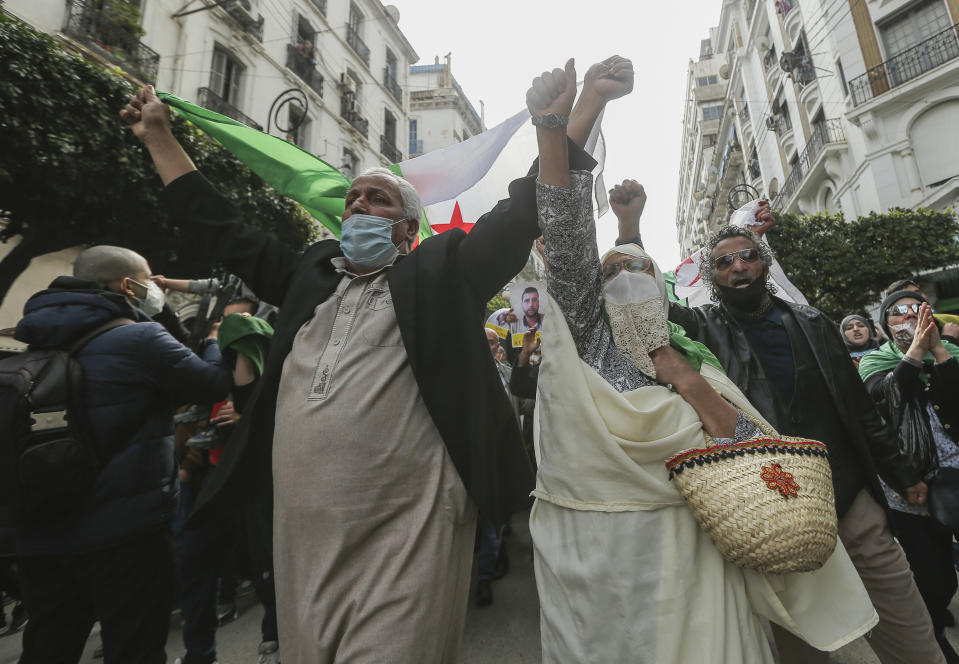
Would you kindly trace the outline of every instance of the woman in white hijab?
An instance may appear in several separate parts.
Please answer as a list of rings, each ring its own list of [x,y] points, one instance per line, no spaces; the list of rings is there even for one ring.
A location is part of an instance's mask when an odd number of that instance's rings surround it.
[[[768,577],[726,562],[696,521],[669,479],[663,461],[684,449],[703,446],[703,428],[716,437],[742,439],[753,435],[759,415],[705,353],[684,343],[678,332],[672,343],[685,352],[673,351],[665,316],[665,286],[657,267],[638,245],[620,247],[599,261],[591,203],[592,176],[587,172],[569,172],[564,127],[538,128],[540,167],[537,195],[540,225],[546,240],[550,326],[544,331],[536,426],[536,444],[539,467],[530,522],[540,605],[543,662],[753,663],[774,661],[761,621],[767,617],[821,650],[833,650],[866,632],[878,619],[841,543],[820,571],[802,574]],[[531,112],[564,114],[556,101],[562,80],[552,86],[531,89],[527,97]],[[566,79],[574,80],[567,64]]]

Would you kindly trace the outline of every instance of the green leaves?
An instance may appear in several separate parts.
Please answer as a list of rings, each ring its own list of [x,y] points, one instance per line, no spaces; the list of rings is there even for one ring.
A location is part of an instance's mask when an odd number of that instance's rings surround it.
[[[118,74],[67,53],[54,38],[0,13],[0,147],[0,207],[9,220],[3,240],[19,234],[29,238],[33,256],[82,244],[107,243],[127,246],[146,256],[155,271],[186,276],[207,275],[211,267],[191,247],[190,235],[170,220],[158,198],[163,187],[145,150],[119,118],[119,112],[135,88]],[[276,194],[274,190],[194,127],[174,117],[173,130],[208,179],[241,208],[246,219],[293,246],[303,248],[313,241],[316,233],[310,216],[297,204]],[[126,0],[109,0],[122,14]],[[0,300],[9,285],[0,280]]]
[[[885,213],[873,213],[848,222],[840,215],[821,214],[801,217],[779,212],[777,224],[769,231],[769,239],[787,276],[804,293],[811,303],[836,321],[851,313],[866,313],[866,307],[880,300],[882,292],[893,280],[912,277],[923,270],[934,269],[959,262],[959,220],[952,212],[920,208],[916,210],[894,208]]]

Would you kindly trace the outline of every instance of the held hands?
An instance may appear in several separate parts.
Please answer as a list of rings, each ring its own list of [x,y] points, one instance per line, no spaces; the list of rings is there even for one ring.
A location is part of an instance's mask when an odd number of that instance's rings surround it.
[[[932,351],[942,345],[938,329],[934,320],[928,303],[922,303],[919,311],[916,331],[911,345],[907,353],[916,360],[922,360],[926,353]]]
[[[216,417],[213,418],[209,421],[219,427],[230,426],[235,424],[240,420],[240,415],[234,408],[233,402],[230,400],[225,403],[219,410]]]
[[[153,86],[149,85],[143,87],[135,94],[130,99],[126,106],[120,113],[122,119],[129,124],[135,136],[145,143],[158,135],[169,134],[169,108],[157,96]]]
[[[596,95],[603,103],[625,96],[632,91],[634,83],[634,72],[631,60],[614,55],[600,62],[592,65],[586,73],[584,84],[584,94]]]
[[[545,72],[534,79],[526,95],[527,105],[532,116],[551,114],[569,116],[576,94],[576,75],[574,59],[570,58],[566,63],[565,69],[556,68],[549,72]]]
[[[627,179],[609,190],[609,200],[610,206],[619,221],[619,239],[630,239],[639,234],[640,220],[647,198],[643,185],[632,179]]]

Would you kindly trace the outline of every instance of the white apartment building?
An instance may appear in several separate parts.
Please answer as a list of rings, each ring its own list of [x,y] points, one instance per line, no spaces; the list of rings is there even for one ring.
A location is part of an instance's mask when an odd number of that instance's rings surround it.
[[[688,100],[676,229],[684,252],[700,247],[708,233],[724,224],[737,198],[729,193],[751,189],[772,199],[774,207],[796,213],[837,212],[853,217],[898,206],[945,208],[959,204],[959,133],[954,128],[959,111],[959,0],[725,0],[709,41],[712,58],[724,57],[718,73],[727,86],[719,122],[705,120]],[[959,284],[941,283],[939,298],[959,297]],[[703,57],[690,65],[690,86],[705,67]],[[696,136],[715,133],[715,138],[704,142]]]
[[[705,39],[701,44],[699,61],[690,61],[687,74],[686,103],[683,122],[682,157],[677,212],[677,228],[682,256],[688,256],[694,249],[692,243],[700,241],[707,233],[707,224],[702,213],[711,200],[706,198],[706,184],[713,169],[712,161],[716,148],[716,140],[726,95],[727,83],[720,75],[720,69],[727,63],[725,54],[713,55],[711,39]]]
[[[140,0],[141,26],[118,24],[98,0],[5,0],[3,9],[40,29],[57,35],[72,47],[106,64],[116,65],[136,79],[296,143],[352,177],[367,167],[397,163],[406,157],[409,98],[407,91],[409,66],[419,58],[398,26],[399,11],[376,0],[149,0]],[[70,274],[79,247],[40,257],[17,279],[0,308],[0,331],[15,326],[24,300],[60,274]],[[0,352],[22,348],[21,344],[0,333]],[[0,257],[9,251],[15,241],[0,245]]]
[[[7,10],[37,27],[59,35],[122,69],[137,79],[253,126],[291,140],[351,176],[368,167],[394,163],[404,159],[409,98],[406,91],[409,66],[419,58],[398,26],[399,10],[375,0],[139,0],[142,35],[113,20],[96,0],[6,0]]]
[[[477,111],[451,73],[451,55],[447,54],[442,64],[437,56],[432,65],[415,65],[410,67],[408,82],[409,96],[409,156],[415,156],[458,143],[486,130],[483,117]]]

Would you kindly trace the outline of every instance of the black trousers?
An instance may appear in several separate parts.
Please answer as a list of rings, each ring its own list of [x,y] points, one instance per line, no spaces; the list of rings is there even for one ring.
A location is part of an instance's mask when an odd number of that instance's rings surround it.
[[[898,537],[914,575],[917,587],[925,603],[931,617],[935,634],[940,636],[945,628],[946,612],[957,589],[957,579],[952,554],[952,542],[953,532],[936,523],[932,518],[891,510],[892,517]]]
[[[111,549],[72,556],[32,556],[20,558],[21,583],[29,619],[23,638],[23,650],[19,664],[76,664],[80,658],[94,622],[101,622],[105,664],[166,664],[165,650],[174,595],[175,575],[172,535],[165,531],[137,537]]]

